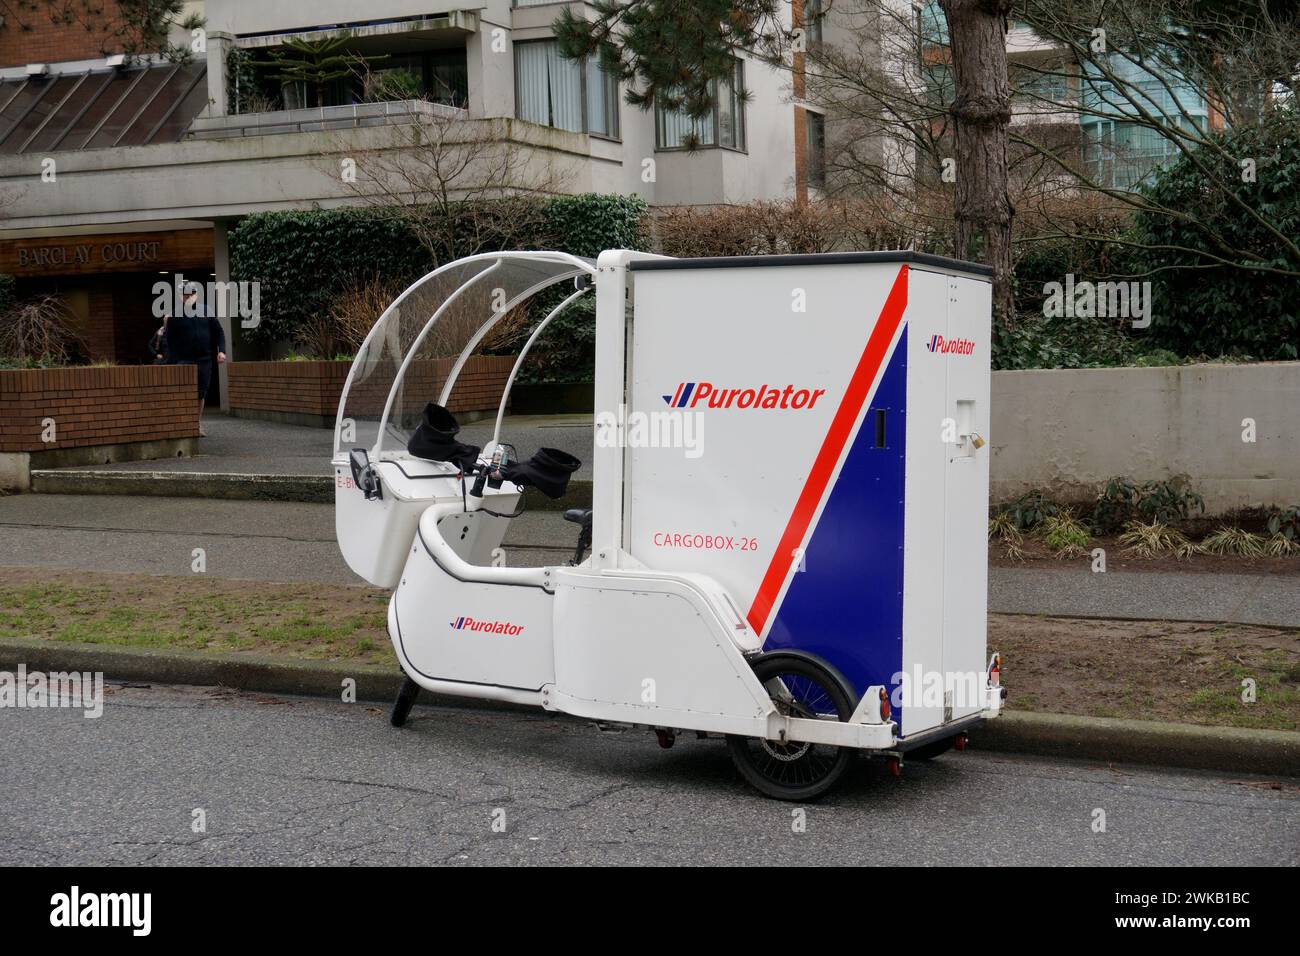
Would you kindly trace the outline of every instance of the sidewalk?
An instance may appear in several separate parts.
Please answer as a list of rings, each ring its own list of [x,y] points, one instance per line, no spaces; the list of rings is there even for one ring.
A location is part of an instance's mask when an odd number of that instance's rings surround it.
[[[204,547],[208,573],[218,577],[280,581],[318,581],[345,584],[362,584],[343,563],[335,543],[333,506],[327,504],[91,495],[21,495],[0,498],[0,566],[38,566],[169,575],[191,575],[192,550]],[[991,567],[988,605],[991,612],[1050,616],[1215,621],[1300,628],[1300,575],[1240,575],[1194,572],[1112,572],[1098,575],[1082,569],[1047,570]],[[506,562],[517,567],[564,563],[569,558],[578,532],[556,512],[530,511],[514,521],[505,542]]]
[[[39,494],[72,495],[115,495],[287,502],[333,503],[334,487],[330,463],[333,452],[333,430],[230,417],[217,413],[204,416],[207,438],[201,439],[198,456],[31,471],[32,491]],[[590,505],[592,426],[589,416],[520,416],[503,421],[502,440],[515,445],[517,458],[528,459],[541,447],[556,447],[575,454],[583,463],[573,475],[565,498],[553,502],[531,492],[532,507],[556,510]],[[495,420],[489,419],[462,427],[461,440],[483,446],[491,439]]]
[[[253,475],[331,476],[334,429],[291,425],[235,417],[209,412],[202,419],[208,437],[199,440],[200,453],[193,458],[176,458],[119,463],[109,466],[79,466],[61,471],[196,473]],[[531,457],[540,446],[556,447],[569,451],[584,461],[574,478],[591,480],[592,429],[591,416],[517,416],[503,420],[502,440],[514,443],[521,459]],[[462,426],[460,440],[483,447],[491,438],[495,422],[489,419]]]
[[[1034,569],[990,567],[989,572],[989,611],[1001,613],[1080,617],[1191,621],[1214,621],[1300,628],[1300,561],[1295,575],[1235,574],[1196,572],[1115,571],[1095,574],[1086,568]]]

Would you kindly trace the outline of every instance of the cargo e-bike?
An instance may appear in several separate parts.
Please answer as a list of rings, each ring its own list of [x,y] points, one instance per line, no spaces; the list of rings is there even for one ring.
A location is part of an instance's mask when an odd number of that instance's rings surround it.
[[[986,268],[908,252],[680,260],[614,249],[593,261],[555,252],[494,252],[446,264],[407,288],[380,316],[353,362],[340,402],[334,449],[338,540],[348,565],[365,580],[392,590],[387,626],[406,681],[391,718],[402,725],[419,691],[532,705],[596,722],[650,728],[665,747],[683,732],[723,737],[743,778],[771,797],[806,801],[829,791],[859,752],[886,757],[896,771],[904,755],[933,756],[1001,709],[1000,662],[986,647],[990,290]],[[525,491],[562,499],[581,464],[576,454],[548,447],[521,459],[501,434],[511,388],[535,343],[566,310],[596,326],[590,508],[569,512],[583,541],[573,563],[521,568],[501,559],[506,530],[525,505]],[[458,417],[497,401],[492,437],[481,447],[462,441]],[[516,358],[480,354],[520,341]]]

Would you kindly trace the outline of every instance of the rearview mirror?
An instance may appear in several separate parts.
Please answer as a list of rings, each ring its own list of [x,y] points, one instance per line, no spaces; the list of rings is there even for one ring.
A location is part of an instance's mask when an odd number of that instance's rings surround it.
[[[350,463],[353,480],[357,487],[361,490],[367,500],[382,499],[382,490],[379,478],[370,462],[366,450],[357,447],[350,452]]]

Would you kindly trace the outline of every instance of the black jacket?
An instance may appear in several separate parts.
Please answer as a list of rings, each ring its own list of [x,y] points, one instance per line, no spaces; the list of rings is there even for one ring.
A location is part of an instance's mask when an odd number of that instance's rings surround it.
[[[181,315],[167,318],[163,335],[163,343],[168,363],[193,362],[211,359],[213,352],[226,352],[225,333],[216,317],[199,316],[191,317]]]

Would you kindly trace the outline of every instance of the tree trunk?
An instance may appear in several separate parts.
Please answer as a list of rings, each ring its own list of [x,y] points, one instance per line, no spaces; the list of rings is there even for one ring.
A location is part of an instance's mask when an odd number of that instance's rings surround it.
[[[1010,88],[1006,50],[1007,17],[1012,7],[1011,0],[938,0],[947,20],[956,98],[950,110],[955,122],[956,197],[955,206],[955,244],[958,257],[988,263],[994,270],[993,306],[996,318],[1006,324],[1015,321],[1011,290],[1012,266],[1011,228],[1013,211],[1008,185],[1008,129],[1010,121]]]

